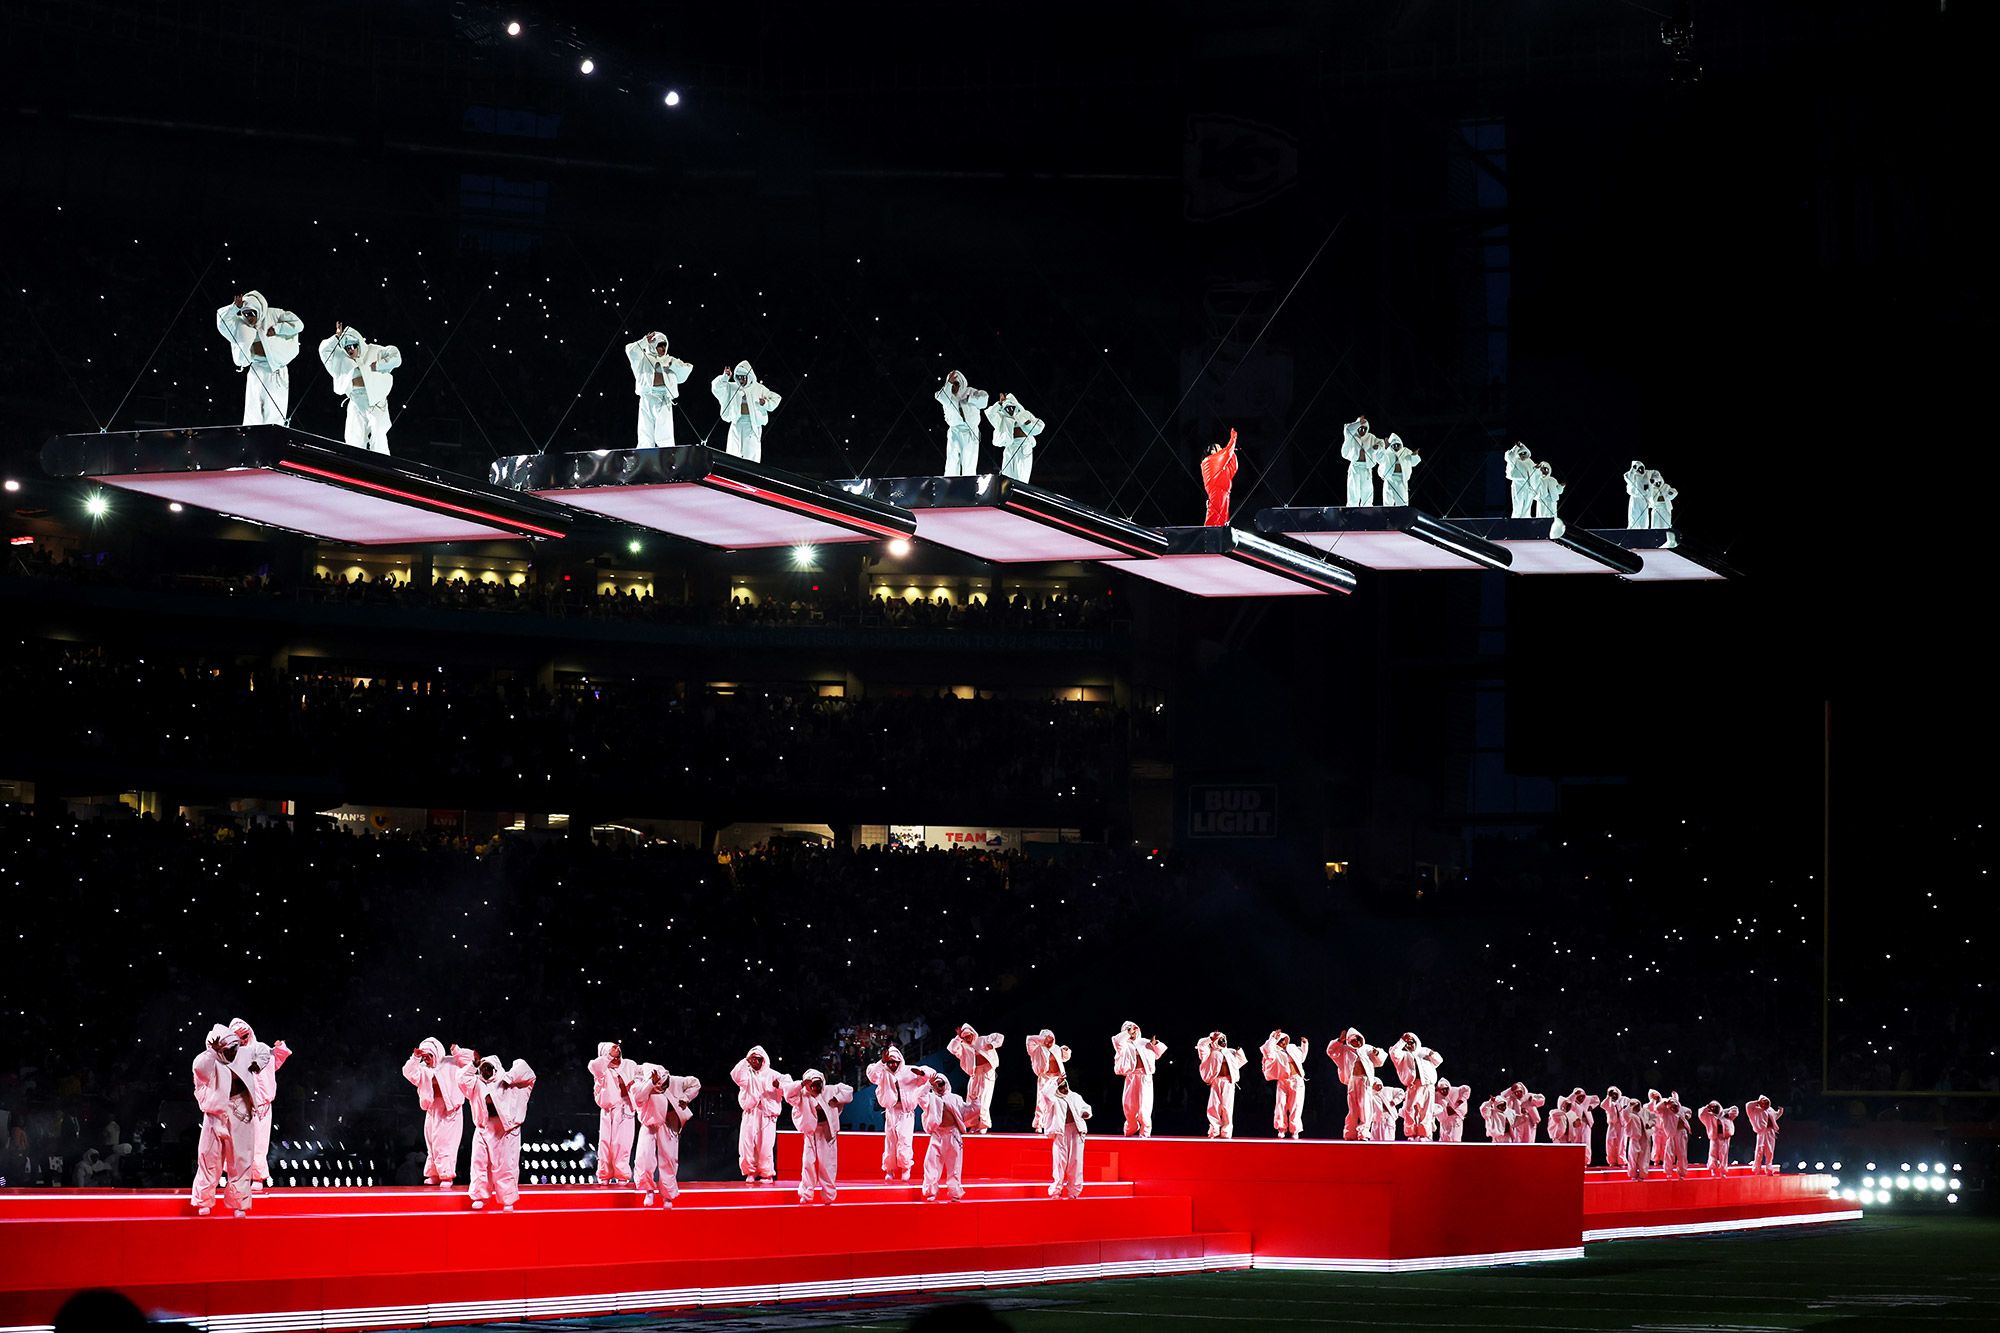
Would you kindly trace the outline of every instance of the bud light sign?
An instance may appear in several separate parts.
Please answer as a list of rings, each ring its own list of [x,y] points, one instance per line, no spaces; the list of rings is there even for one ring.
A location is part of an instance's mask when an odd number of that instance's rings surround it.
[[[1193,838],[1270,838],[1276,836],[1276,787],[1269,785],[1198,785],[1189,787],[1188,837]]]

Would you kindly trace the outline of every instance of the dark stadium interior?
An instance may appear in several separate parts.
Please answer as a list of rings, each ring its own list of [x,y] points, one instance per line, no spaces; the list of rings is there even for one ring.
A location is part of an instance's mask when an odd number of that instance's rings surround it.
[[[1167,3],[692,7],[359,0],[338,8],[69,2],[3,5],[0,495],[0,1184],[185,1186],[198,1122],[186,1070],[210,1025],[240,1014],[296,1051],[281,1080],[277,1138],[332,1140],[385,1184],[422,1169],[403,1057],[427,1035],[535,1064],[534,1135],[594,1134],[587,1060],[605,1038],[706,1083],[685,1174],[731,1176],[734,1061],[751,1043],[851,1082],[891,1039],[932,1063],[959,1022],[1010,1034],[995,1117],[1025,1130],[1033,1095],[1019,1036],[1048,1026],[1076,1049],[1077,1084],[1116,1112],[1109,1035],[1128,1017],[1165,1038],[1160,1133],[1203,1132],[1193,1041],[1218,1026],[1254,1054],[1240,1120],[1270,1133],[1253,1047],[1279,1025],[1314,1043],[1307,1137],[1340,1137],[1339,1087],[1319,1048],[1350,1022],[1378,1041],[1414,1028],[1479,1100],[1512,1081],[1784,1103],[1787,1156],[1955,1154],[1983,1210],[2000,1137],[2000,975],[1992,965],[1996,715],[1984,622],[1994,264],[1978,192],[1993,17],[1965,4],[1693,4],[1702,77],[1689,81],[1659,37],[1664,0]],[[1564,474],[1573,524],[1619,527],[1632,457],[1673,475],[1681,527],[1741,575],[1715,584],[1365,571],[1353,596],[1209,602],[1092,563],[989,564],[929,542],[724,551],[584,514],[565,539],[355,548],[44,474],[38,452],[56,434],[235,423],[240,392],[211,312],[247,287],[305,315],[307,345],[344,320],[399,346],[394,457],[482,479],[499,456],[630,447],[629,339],[661,327],[691,362],[679,441],[714,435],[707,378],[743,357],[785,395],[764,460],[819,480],[937,471],[936,383],[956,366],[1046,419],[1034,483],[1147,526],[1196,524],[1205,445],[1242,432],[1237,512],[1340,500],[1340,424],[1361,413],[1422,449],[1413,503],[1444,518],[1504,513],[1501,450],[1522,439]],[[291,380],[295,428],[339,440],[342,408],[310,355]],[[1214,835],[1190,815],[1208,793],[1254,794],[1276,818],[1251,836]]]

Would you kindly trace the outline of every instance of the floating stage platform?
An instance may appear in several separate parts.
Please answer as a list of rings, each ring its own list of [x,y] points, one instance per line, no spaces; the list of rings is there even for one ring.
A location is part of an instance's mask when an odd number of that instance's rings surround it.
[[[354,545],[370,545],[565,537],[572,514],[561,506],[469,478],[276,425],[109,432],[60,436],[45,443],[40,460],[49,476],[72,478],[205,509],[271,527]]]
[[[917,520],[907,510],[831,484],[698,445],[513,456],[494,461],[489,474],[493,486],[726,550],[822,543],[850,543],[909,537],[918,530]]]
[[[82,1287],[116,1287],[157,1317],[176,1316],[209,1333],[414,1327],[1239,1269],[1388,1272],[1572,1259],[1597,1240],[1856,1219],[1859,1210],[1832,1198],[1827,1175],[1756,1176],[1741,1168],[1724,1178],[1633,1183],[1610,1171],[1585,1171],[1580,1150],[1569,1146],[1089,1137],[1082,1199],[1048,1199],[1049,1145],[1037,1135],[987,1135],[966,1140],[966,1200],[926,1204],[916,1185],[881,1181],[879,1133],[843,1134],[838,1203],[800,1205],[794,1185],[688,1184],[674,1209],[643,1209],[630,1189],[528,1186],[516,1212],[470,1211],[463,1189],[279,1189],[259,1196],[249,1218],[195,1216],[183,1191],[0,1190],[0,1333],[46,1332],[63,1300]],[[779,1174],[796,1177],[799,1136],[780,1135]]]
[[[1165,534],[1090,507],[1061,494],[996,474],[950,477],[861,478],[831,483],[848,493],[914,514],[917,537],[994,563],[1149,560],[1166,553],[1168,542]]]

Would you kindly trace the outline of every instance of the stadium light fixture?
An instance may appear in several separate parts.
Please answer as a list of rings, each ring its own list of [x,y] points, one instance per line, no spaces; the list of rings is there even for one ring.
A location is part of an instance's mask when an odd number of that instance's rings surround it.
[[[665,105],[669,107],[677,107],[681,101],[681,96],[676,90],[669,90],[665,95],[663,100]]]
[[[815,567],[816,553],[813,545],[801,544],[793,547],[791,553],[792,562],[795,568],[801,570],[809,570]]]
[[[580,72],[586,76],[592,74],[595,68],[594,61],[586,57],[580,64]]]
[[[85,500],[85,507],[88,514],[94,518],[101,517],[108,511],[108,502],[101,493],[94,493]]]
[[[517,21],[510,21],[506,26],[507,35],[511,37],[518,37],[521,33],[522,29],[521,24]]]

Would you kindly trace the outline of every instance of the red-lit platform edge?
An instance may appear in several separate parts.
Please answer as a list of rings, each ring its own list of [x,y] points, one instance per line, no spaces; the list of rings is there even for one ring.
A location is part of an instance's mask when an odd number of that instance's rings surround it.
[[[1557,1145],[1447,1145],[1091,1137],[1083,1200],[1047,1199],[1048,1143],[1027,1135],[982,1136],[967,1141],[967,1202],[923,1204],[914,1186],[881,1182],[879,1134],[843,1135],[841,1200],[833,1206],[799,1206],[793,1186],[691,1185],[673,1210],[642,1210],[631,1192],[572,1187],[528,1188],[516,1213],[470,1212],[462,1190],[280,1190],[259,1198],[249,1219],[194,1216],[179,1191],[0,1191],[0,1333],[47,1329],[60,1302],[81,1286],[116,1286],[154,1314],[184,1317],[215,1333],[449,1324],[1248,1268],[1396,1271],[1578,1257],[1583,1240],[1858,1216],[1828,1197],[1824,1175],[1632,1182],[1582,1169],[1577,1150]],[[797,1136],[780,1136],[780,1172],[796,1172]]]
[[[1859,1219],[1862,1210],[1831,1195],[1834,1177],[1824,1174],[1757,1175],[1746,1166],[1736,1166],[1723,1177],[1710,1177],[1705,1167],[1694,1169],[1686,1180],[1670,1180],[1657,1173],[1645,1182],[1633,1182],[1622,1172],[1600,1169],[1588,1170],[1585,1178],[1583,1236],[1586,1242],[1655,1236],[1698,1234]]]
[[[1583,1204],[1581,1151],[1561,1145],[1391,1143],[1380,1144],[1262,1139],[1131,1138],[1096,1133],[1086,1141],[1085,1179],[1128,1184],[1140,1198],[1185,1198],[1191,1203],[1194,1230],[1248,1233],[1256,1267],[1386,1272],[1580,1257]],[[1048,1180],[1052,1163],[1048,1140],[1030,1135],[986,1135],[966,1139],[966,1177]],[[847,1179],[881,1179],[880,1134],[849,1133],[841,1138],[841,1175]],[[780,1137],[778,1167],[781,1175],[797,1171],[797,1135]]]

